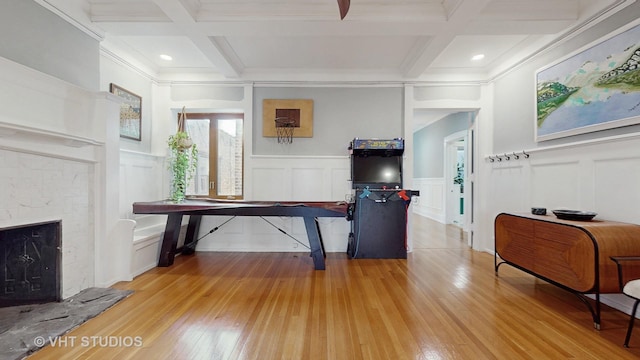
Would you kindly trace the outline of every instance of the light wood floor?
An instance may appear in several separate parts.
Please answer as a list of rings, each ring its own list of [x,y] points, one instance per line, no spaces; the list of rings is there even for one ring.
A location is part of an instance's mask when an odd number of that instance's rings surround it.
[[[413,223],[415,251],[405,260],[349,260],[345,254],[328,254],[326,271],[314,271],[311,258],[307,254],[277,253],[198,253],[194,256],[178,257],[172,267],[154,269],[127,283],[118,283],[115,288],[136,290],[133,295],[68,334],[75,339],[75,346],[47,346],[28,359],[544,359],[632,359],[640,357],[640,328],[632,339],[630,350],[622,347],[628,315],[604,306],[601,331],[595,330],[588,310],[575,296],[508,266],[502,266],[498,277],[494,274],[492,254],[469,251],[459,229],[417,217]]]

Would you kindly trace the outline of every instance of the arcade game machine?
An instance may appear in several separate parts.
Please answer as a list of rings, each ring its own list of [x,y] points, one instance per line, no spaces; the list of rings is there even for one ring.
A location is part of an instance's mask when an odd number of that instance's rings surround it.
[[[404,147],[404,139],[381,140],[377,139],[361,139],[355,138],[348,147],[350,151],[353,198],[349,205],[348,218],[351,222],[351,231],[349,237],[347,252],[350,258],[407,258],[407,212],[412,196],[419,196],[419,191],[402,189],[402,167]]]

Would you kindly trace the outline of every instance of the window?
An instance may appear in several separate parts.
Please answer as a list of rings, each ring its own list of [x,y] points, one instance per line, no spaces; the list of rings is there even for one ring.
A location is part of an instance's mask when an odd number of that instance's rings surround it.
[[[195,175],[187,190],[187,194],[222,199],[243,199],[243,113],[188,113],[185,125],[187,131],[199,149],[198,160],[198,167]]]

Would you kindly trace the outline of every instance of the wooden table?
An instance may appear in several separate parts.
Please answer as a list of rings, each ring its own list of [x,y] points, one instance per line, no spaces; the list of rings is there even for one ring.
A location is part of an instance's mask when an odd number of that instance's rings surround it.
[[[552,215],[513,214],[501,213],[495,219],[495,271],[497,275],[499,266],[505,263],[576,294],[587,306],[592,314],[595,327],[600,329],[600,293],[621,293],[616,265],[609,257],[614,256],[640,255],[640,225],[619,222],[598,220],[584,221],[561,220]],[[640,278],[640,267],[636,265],[626,270],[630,277]],[[584,294],[595,294],[595,311]]]
[[[324,247],[316,217],[346,217],[348,203],[342,202],[324,202],[248,201],[201,199],[188,199],[180,203],[175,203],[167,200],[151,202],[137,202],[133,204],[133,214],[164,214],[168,215],[158,263],[159,268],[172,265],[175,257],[180,229],[184,215],[190,215],[182,254],[192,254],[195,250],[195,245],[202,217],[206,215],[257,216],[276,216],[303,217],[315,270],[325,270],[324,253]]]

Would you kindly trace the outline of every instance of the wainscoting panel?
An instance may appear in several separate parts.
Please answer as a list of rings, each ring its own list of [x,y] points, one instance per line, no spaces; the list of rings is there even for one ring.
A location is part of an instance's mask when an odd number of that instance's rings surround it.
[[[289,199],[291,196],[291,182],[285,173],[286,169],[281,167],[279,168],[267,168],[257,167],[252,169],[253,178],[244,180],[250,184],[251,184],[253,197],[252,200],[268,200]]]
[[[293,168],[291,177],[292,185],[292,198],[298,200],[307,200],[311,201],[320,198],[325,198],[322,193],[324,191],[330,191],[330,187],[325,185],[324,180],[324,169],[320,168]]]
[[[326,252],[346,252],[347,246],[348,235],[350,231],[351,222],[347,221],[342,218],[319,218],[318,220],[323,238]]]
[[[584,186],[584,182],[592,179],[581,177],[580,163],[576,161],[559,163],[558,162],[531,162],[530,177],[527,181],[531,183],[531,197],[527,207],[545,207],[549,210],[554,209],[571,209],[582,208],[587,205],[583,203],[588,200],[581,197],[581,190]],[[520,189],[526,193],[527,187]]]
[[[120,214],[121,218],[131,218],[135,219],[141,216],[132,214],[132,205],[135,202],[148,201],[154,201],[168,197],[168,186],[165,186],[165,180],[168,175],[164,161],[165,157],[123,150],[120,150]]]
[[[446,222],[445,206],[445,188],[444,178],[413,178],[413,190],[417,190],[420,191],[420,197],[412,203],[413,212],[422,216],[427,217],[439,222],[444,223]]]
[[[154,201],[167,198],[169,190],[167,183],[168,173],[165,163],[165,157],[125,150],[120,150],[120,191],[119,212],[121,218],[133,219],[136,223],[133,233],[133,252],[131,262],[131,276],[136,276],[156,266],[160,249],[161,237],[164,231],[166,220],[166,215],[150,215],[132,214],[132,206],[133,202]]]
[[[333,168],[331,171],[331,194],[330,198],[345,201],[347,201],[352,192],[351,183],[350,179],[351,177],[349,168]]]
[[[640,223],[640,207],[637,206],[640,202],[640,157],[630,157],[628,158],[623,158],[601,159],[594,161],[594,185],[595,189],[593,210],[598,212],[601,217],[606,218],[614,219],[625,222]],[[601,189],[618,189],[614,192],[604,191]],[[620,212],[621,207],[627,210],[623,212]]]
[[[245,165],[252,176],[245,181],[250,193],[248,200],[283,201],[344,201],[349,190],[349,157],[318,157],[306,156],[302,157],[286,156],[251,156]],[[307,252],[308,241],[303,220],[299,218],[277,217],[267,217],[263,219],[255,217],[238,217],[201,241],[197,246],[197,251],[237,251],[270,252],[286,251],[295,252]],[[319,221],[326,252],[345,251],[349,232],[349,223],[343,218],[321,218]],[[211,229],[220,225],[225,217],[204,217],[200,230],[200,237]],[[282,229],[288,236],[277,229]],[[273,226],[265,221],[271,222]]]

